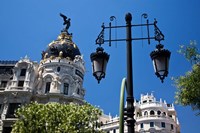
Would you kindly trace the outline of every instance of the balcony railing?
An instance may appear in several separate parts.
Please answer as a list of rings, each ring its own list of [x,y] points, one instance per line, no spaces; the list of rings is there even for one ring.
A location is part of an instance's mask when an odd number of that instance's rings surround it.
[[[166,119],[171,121],[175,121],[174,120],[172,117],[164,115],[147,115],[145,116],[140,116],[136,117],[136,120],[138,121],[142,120],[141,121],[143,120],[152,119]]]
[[[172,108],[174,107],[170,104],[164,104],[166,103],[155,101],[157,102],[152,102],[140,103],[136,103],[136,106],[140,106],[138,107],[143,108],[156,107],[162,107],[167,109]]]

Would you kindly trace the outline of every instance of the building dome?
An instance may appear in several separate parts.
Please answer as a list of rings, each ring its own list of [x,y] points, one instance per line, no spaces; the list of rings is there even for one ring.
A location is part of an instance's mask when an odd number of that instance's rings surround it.
[[[52,41],[48,46],[46,50],[42,52],[42,59],[53,58],[59,57],[62,58],[66,58],[70,60],[74,60],[75,56],[77,55],[81,55],[81,54],[77,46],[72,40],[72,35],[67,32],[60,32],[62,33],[58,36],[57,40]]]

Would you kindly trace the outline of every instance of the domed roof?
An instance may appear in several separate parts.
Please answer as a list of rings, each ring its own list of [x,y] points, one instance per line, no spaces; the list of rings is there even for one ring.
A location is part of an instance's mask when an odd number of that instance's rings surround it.
[[[72,35],[67,32],[60,32],[62,33],[58,36],[57,40],[51,42],[48,46],[46,50],[42,52],[42,59],[52,58],[59,57],[63,58],[67,58],[71,60],[75,60],[74,59],[76,55],[81,55],[81,54],[77,46],[72,40]]]

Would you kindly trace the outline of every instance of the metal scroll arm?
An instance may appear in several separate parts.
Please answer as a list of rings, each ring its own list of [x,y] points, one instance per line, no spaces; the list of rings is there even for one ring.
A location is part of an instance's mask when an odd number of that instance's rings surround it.
[[[155,36],[155,40],[159,42],[160,44],[160,41],[164,40],[164,35],[163,34],[157,26],[156,24],[157,24],[156,18],[154,21],[154,26]]]
[[[112,42],[111,35],[111,28],[114,28],[111,26],[111,22],[109,24],[109,27],[105,27],[104,24],[104,22],[101,27],[102,27],[102,30],[98,36],[96,40],[96,45],[97,43],[100,47],[103,43],[104,44],[105,41],[109,42],[109,46],[111,46],[111,40]],[[104,40],[104,30],[107,28],[109,28],[109,40]],[[113,20],[117,18],[115,16],[111,16],[110,19],[110,21],[114,21]]]
[[[132,25],[130,26],[134,27],[141,26],[141,27],[143,26],[147,26],[147,35],[146,39],[145,37],[139,38],[132,38],[132,40],[148,40],[148,44],[150,44],[150,40],[153,39],[154,39],[160,43],[163,39],[164,41],[164,36],[160,29],[158,28],[156,19],[155,18],[154,23],[149,23],[149,21],[148,19],[146,24]],[[112,40],[111,37],[111,29],[114,28],[123,28],[127,26],[111,26],[111,21],[109,24],[109,27],[105,27],[104,24],[104,22],[101,27],[102,27],[102,29],[96,40],[96,44],[98,44],[100,46],[106,42],[109,42],[109,46],[111,46],[111,42],[114,41],[126,41],[126,39],[116,39]],[[109,29],[109,40],[105,40],[104,35],[104,33],[105,29]],[[154,27],[154,35],[155,36],[151,37],[149,31],[150,33],[150,28],[149,28],[152,24]]]
[[[104,45],[104,31],[105,27],[103,22],[102,26],[102,30],[98,36],[96,40],[96,45],[97,43],[100,47],[103,43]]]

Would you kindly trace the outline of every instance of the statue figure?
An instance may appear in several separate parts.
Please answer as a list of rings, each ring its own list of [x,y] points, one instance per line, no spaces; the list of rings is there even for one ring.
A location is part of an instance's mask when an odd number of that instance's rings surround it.
[[[68,18],[67,20],[67,17],[61,13],[60,12],[60,16],[63,18],[64,22],[63,25],[66,25],[65,29],[62,31],[66,31],[67,32],[70,26],[70,20],[72,19]]]
[[[42,59],[44,59],[45,53],[45,51],[42,51],[41,56],[42,54]]]

